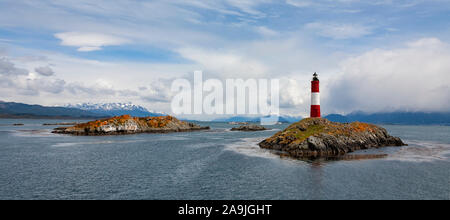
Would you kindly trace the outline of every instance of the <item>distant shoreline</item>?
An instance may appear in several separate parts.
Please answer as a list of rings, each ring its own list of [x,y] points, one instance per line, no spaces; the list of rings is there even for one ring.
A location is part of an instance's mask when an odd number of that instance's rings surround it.
[[[27,115],[0,115],[0,119],[61,119],[66,120],[64,119],[70,120],[75,119],[80,120],[87,119],[85,120],[100,119],[107,118],[110,116],[94,117],[83,117],[65,116],[45,116]]]

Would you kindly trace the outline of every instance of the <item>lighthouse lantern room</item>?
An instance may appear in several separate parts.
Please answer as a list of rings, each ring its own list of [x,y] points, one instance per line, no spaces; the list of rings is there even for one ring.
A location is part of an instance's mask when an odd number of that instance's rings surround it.
[[[319,85],[320,83],[317,72],[313,74],[313,79],[311,82],[311,108],[310,117],[313,118],[319,118],[321,117],[320,104],[320,94]]]

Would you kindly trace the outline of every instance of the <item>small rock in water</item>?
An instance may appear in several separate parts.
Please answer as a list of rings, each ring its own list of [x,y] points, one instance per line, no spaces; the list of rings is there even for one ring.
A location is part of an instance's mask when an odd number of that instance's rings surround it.
[[[230,122],[227,124],[234,125],[247,125],[250,123],[246,122]]]
[[[268,130],[268,129],[262,126],[256,125],[245,125],[238,127],[230,129],[233,131],[261,131]]]

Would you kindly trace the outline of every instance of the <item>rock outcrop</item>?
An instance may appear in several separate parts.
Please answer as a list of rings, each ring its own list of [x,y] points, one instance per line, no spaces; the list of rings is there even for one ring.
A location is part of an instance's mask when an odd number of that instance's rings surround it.
[[[202,127],[195,124],[181,121],[172,116],[148,117],[132,117],[128,115],[121,116],[100,120],[79,124],[72,127],[63,127],[54,129],[53,133],[89,136],[102,135],[120,135],[125,134],[148,133],[157,133],[180,132],[195,131],[209,129],[209,127]]]
[[[268,129],[262,126],[256,125],[243,125],[243,126],[232,128],[231,131],[261,131],[268,130]]]
[[[259,143],[260,148],[277,150],[288,154],[289,156],[298,158],[313,157],[323,157],[338,156],[361,149],[377,148],[387,146],[403,146],[405,145],[400,138],[390,136],[386,129],[370,124],[357,122],[351,123],[336,123],[323,118],[308,118],[293,124],[284,130],[277,133],[273,136]]]

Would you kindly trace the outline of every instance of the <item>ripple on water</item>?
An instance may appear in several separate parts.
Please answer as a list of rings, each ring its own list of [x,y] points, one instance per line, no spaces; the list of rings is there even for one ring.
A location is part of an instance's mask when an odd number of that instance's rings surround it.
[[[126,144],[131,143],[144,142],[145,140],[141,139],[143,140],[135,140],[117,141],[101,141],[83,142],[67,142],[57,143],[50,146],[54,147],[69,147],[73,146],[90,145],[109,144]]]
[[[51,133],[51,130],[47,129],[43,129],[39,130],[19,130],[13,131],[13,135],[15,136],[22,137],[45,137],[56,136],[56,134]]]

